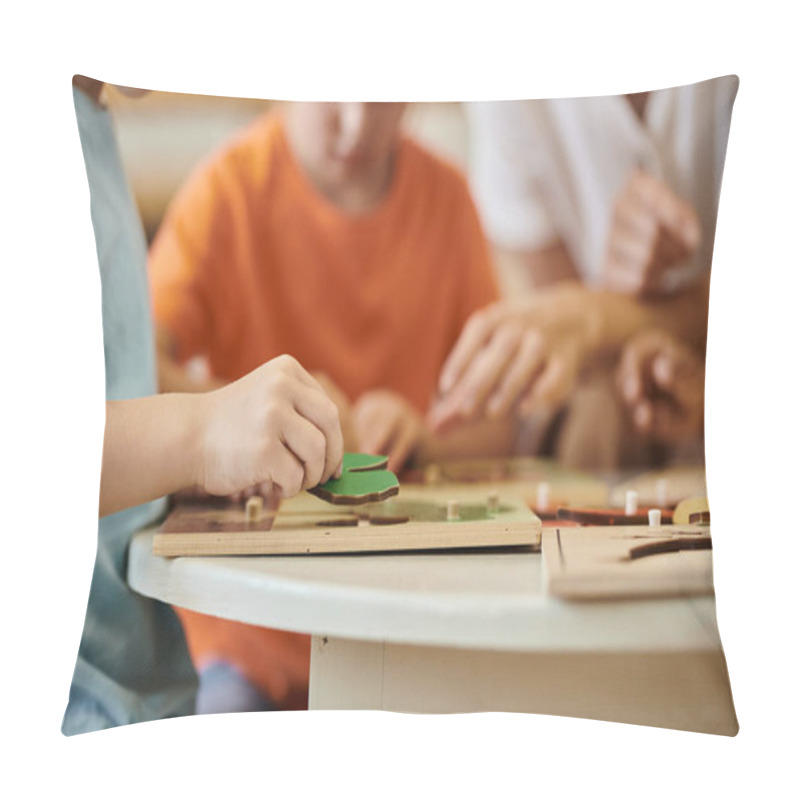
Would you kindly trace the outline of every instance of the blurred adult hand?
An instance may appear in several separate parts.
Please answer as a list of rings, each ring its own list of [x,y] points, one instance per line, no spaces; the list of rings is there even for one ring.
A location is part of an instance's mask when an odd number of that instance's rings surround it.
[[[617,381],[620,393],[631,414],[635,428],[642,434],[666,444],[677,444],[700,435],[703,429],[705,368],[702,358],[674,337],[657,330],[642,332],[632,339],[622,353],[617,373]]]
[[[590,292],[577,282],[567,282],[537,292],[532,298],[518,305],[499,303],[478,312],[471,317],[446,362],[440,376],[440,396],[429,414],[428,423],[435,432],[442,430],[458,419],[465,420],[481,416],[498,419],[514,411],[522,415],[557,408],[566,401],[593,346],[596,334],[596,321]]]
[[[616,202],[611,224],[603,273],[604,288],[640,296],[657,294],[662,290],[664,275],[694,253],[700,243],[701,229],[697,213],[689,203],[677,196],[667,184],[642,169],[636,169],[625,184]]]

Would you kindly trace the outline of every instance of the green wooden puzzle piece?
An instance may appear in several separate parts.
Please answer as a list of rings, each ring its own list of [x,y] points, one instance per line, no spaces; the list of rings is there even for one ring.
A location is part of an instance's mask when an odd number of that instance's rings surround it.
[[[337,479],[332,479],[308,490],[312,494],[330,503],[342,505],[354,505],[372,502],[378,502],[395,495],[399,492],[399,482],[393,473],[385,469],[389,457],[354,453],[345,453],[343,459],[342,476]]]
[[[352,472],[360,472],[378,470],[385,470],[388,463],[388,456],[357,453],[345,453],[343,457],[343,474],[345,470]]]

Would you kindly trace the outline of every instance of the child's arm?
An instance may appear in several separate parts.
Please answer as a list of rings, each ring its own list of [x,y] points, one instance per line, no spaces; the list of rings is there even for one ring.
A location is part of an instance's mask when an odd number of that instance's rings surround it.
[[[107,403],[100,494],[101,517],[184,488],[198,486],[210,494],[227,495],[256,485],[271,484],[286,498],[340,473],[343,453],[342,436],[337,409],[318,384],[292,357],[282,356],[263,365],[240,380],[216,391],[199,394],[171,394]]]

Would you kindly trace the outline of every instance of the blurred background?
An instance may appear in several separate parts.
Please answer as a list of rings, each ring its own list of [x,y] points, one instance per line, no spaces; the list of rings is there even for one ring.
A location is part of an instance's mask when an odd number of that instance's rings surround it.
[[[106,99],[114,117],[124,165],[137,202],[149,243],[153,238],[172,196],[195,165],[226,142],[255,118],[277,104],[273,101],[160,92],[153,92],[138,98],[129,97],[109,85]],[[436,153],[465,170],[469,145],[465,115],[461,103],[410,103],[404,119],[405,130]]]

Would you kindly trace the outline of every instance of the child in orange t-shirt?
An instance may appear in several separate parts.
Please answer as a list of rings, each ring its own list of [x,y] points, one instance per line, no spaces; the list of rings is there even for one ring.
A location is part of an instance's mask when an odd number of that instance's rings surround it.
[[[423,418],[435,393],[439,371],[470,314],[498,298],[485,240],[464,179],[457,170],[437,158],[401,132],[403,103],[293,103],[262,117],[193,174],[172,203],[151,249],[150,264],[162,391],[201,389],[188,378],[181,364],[196,355],[206,356],[214,382],[231,382],[276,355],[289,352],[319,378],[338,402],[347,449],[389,454],[391,469],[398,470],[409,460],[508,453],[511,443],[511,420],[483,421],[438,437],[428,431]],[[309,637],[254,627],[179,610],[201,681],[198,710],[306,707],[308,681]],[[220,705],[207,706],[212,694],[204,691],[204,675],[224,674],[249,697],[236,706],[233,688]]]

